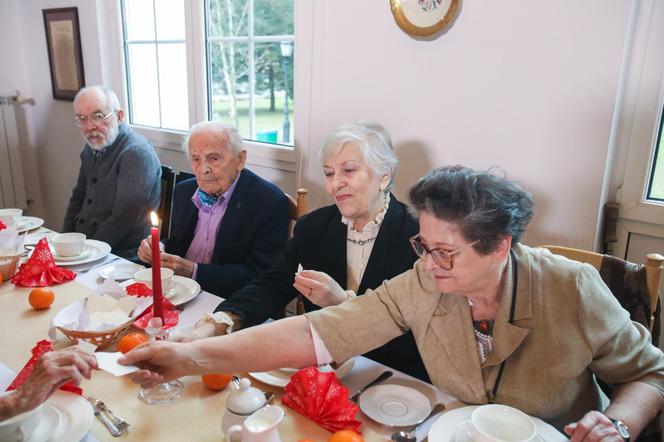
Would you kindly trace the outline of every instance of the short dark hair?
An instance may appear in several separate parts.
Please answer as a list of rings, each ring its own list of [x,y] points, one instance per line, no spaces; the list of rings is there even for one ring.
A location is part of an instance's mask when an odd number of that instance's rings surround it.
[[[479,241],[474,247],[478,253],[488,254],[495,250],[501,239],[507,236],[512,236],[512,244],[518,243],[533,215],[533,196],[520,185],[490,171],[478,171],[457,165],[434,169],[418,180],[409,191],[411,210],[416,217],[422,212],[430,213],[440,219],[457,224],[464,239],[468,242]]]

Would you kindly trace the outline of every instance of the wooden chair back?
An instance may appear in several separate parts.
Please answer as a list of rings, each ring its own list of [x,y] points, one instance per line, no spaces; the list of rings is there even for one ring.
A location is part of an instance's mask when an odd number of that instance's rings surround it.
[[[157,213],[162,223],[160,231],[160,235],[165,238],[169,236],[170,230],[171,216],[175,179],[175,175],[171,167],[162,165],[160,204]]]
[[[664,257],[656,253],[651,253],[646,256],[646,264],[645,264],[647,280],[648,295],[651,313],[655,313],[659,297],[659,290],[664,264]],[[601,268],[604,255],[595,252],[579,249],[561,246],[550,245],[540,246],[546,248],[553,253],[581,262],[590,264],[599,271]],[[649,322],[650,331],[652,330],[654,318],[652,315]]]
[[[285,194],[289,202],[289,217],[291,221],[289,228],[289,237],[292,236],[294,226],[298,219],[309,212],[308,190],[303,188],[297,189],[297,198],[294,198],[290,195],[286,193]],[[301,294],[298,295],[296,302],[296,314],[300,315],[304,313],[304,302]]]

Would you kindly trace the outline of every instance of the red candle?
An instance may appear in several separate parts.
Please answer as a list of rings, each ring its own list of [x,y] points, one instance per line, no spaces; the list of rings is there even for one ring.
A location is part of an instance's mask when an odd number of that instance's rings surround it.
[[[158,225],[158,218],[155,212],[151,212],[151,219],[153,227],[151,229],[151,241],[152,263],[152,280],[153,302],[153,317],[160,317],[164,322],[163,307],[163,297],[161,281],[160,262],[160,245]]]

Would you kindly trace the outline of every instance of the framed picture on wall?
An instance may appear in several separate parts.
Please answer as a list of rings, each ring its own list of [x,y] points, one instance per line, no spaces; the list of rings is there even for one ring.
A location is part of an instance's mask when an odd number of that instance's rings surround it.
[[[410,35],[417,38],[431,37],[447,28],[452,22],[456,16],[459,6],[459,0],[390,0],[392,12],[396,22],[400,28]]]
[[[77,7],[48,9],[42,11],[44,20],[53,94],[54,99],[73,101],[76,94],[85,84]]]

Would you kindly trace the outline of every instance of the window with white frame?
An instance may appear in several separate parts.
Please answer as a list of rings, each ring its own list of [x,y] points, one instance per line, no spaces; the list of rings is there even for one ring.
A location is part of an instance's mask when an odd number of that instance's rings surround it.
[[[664,202],[664,120],[664,108],[661,112],[660,119],[659,131],[653,157],[651,161],[649,179],[647,189],[647,199],[662,202]]]
[[[184,130],[201,118],[227,122],[237,126],[244,138],[272,144],[293,145],[294,125],[293,63],[294,59],[294,0],[206,0],[200,10],[201,18],[188,21],[185,0],[122,0],[122,9],[129,117],[132,124],[158,129]],[[203,60],[205,73],[195,76],[196,68],[193,64],[196,59]],[[200,42],[193,41],[196,35],[205,36]]]

